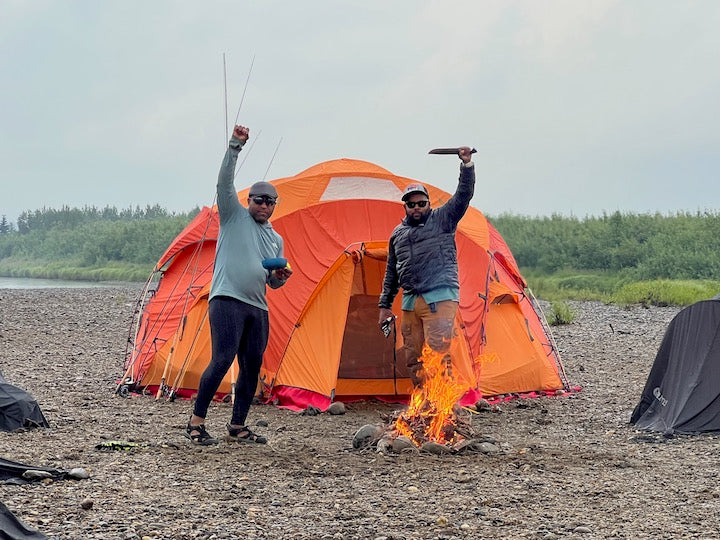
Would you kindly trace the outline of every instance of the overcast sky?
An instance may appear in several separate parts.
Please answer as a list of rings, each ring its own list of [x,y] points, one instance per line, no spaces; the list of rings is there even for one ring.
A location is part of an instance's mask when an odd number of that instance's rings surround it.
[[[717,211],[720,202],[720,1],[630,0],[424,1],[416,0],[96,1],[0,0],[0,213],[13,222],[23,210],[91,205],[123,208],[158,204],[174,212],[212,204],[217,172],[226,144],[225,85],[227,89],[227,122],[232,126],[237,113],[256,141],[236,179],[238,190],[255,181],[293,175],[319,162],[343,157],[368,160],[396,173],[454,191],[457,179],[457,158],[426,154],[431,147],[474,145],[478,182],[472,204],[487,214],[570,215],[581,217],[619,210],[633,212]],[[254,60],[242,106],[240,102]]]

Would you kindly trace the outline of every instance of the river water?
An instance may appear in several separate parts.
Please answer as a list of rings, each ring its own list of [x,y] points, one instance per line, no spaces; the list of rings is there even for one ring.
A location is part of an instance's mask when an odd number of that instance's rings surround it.
[[[0,277],[0,289],[28,289],[51,288],[98,288],[122,285],[128,285],[127,283],[109,282],[99,282],[49,279],[23,278]]]

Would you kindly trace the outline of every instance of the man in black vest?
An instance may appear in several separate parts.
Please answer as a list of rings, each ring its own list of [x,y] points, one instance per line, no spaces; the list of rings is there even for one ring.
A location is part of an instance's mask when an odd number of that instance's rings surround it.
[[[413,384],[417,387],[423,383],[421,356],[425,341],[433,351],[444,353],[449,367],[450,359],[448,352],[452,336],[453,325],[459,302],[459,285],[455,233],[458,223],[466,212],[474,192],[475,176],[474,165],[471,159],[471,147],[461,147],[457,153],[461,161],[459,183],[454,195],[443,205],[435,210],[431,208],[428,191],[422,184],[410,184],[405,189],[401,198],[405,205],[406,216],[393,232],[389,240],[387,265],[379,305],[379,325],[394,316],[392,312],[392,303],[401,286],[403,290],[402,303],[403,314],[401,330],[404,342],[403,348]]]

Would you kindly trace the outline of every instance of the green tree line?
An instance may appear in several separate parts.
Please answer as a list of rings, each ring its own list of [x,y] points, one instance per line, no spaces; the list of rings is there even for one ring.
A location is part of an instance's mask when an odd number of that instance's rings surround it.
[[[0,244],[0,275],[19,277],[42,277],[46,278],[144,280],[166,248],[199,211],[199,207],[187,213],[170,213],[159,205],[121,209],[111,207],[99,208],[92,206],[81,208],[63,207],[59,209],[46,208],[24,212],[19,216],[16,227],[5,219],[0,219]]]
[[[615,212],[597,217],[578,218],[555,215],[548,217],[526,217],[510,215],[501,215],[490,219],[508,244],[520,267],[546,274],[571,271],[602,271],[633,280],[668,279],[720,279],[720,214],[711,212],[663,214],[640,214]]]
[[[569,216],[531,217],[506,214],[488,217],[508,244],[531,287],[537,294],[551,297],[560,291],[560,297],[573,297],[570,291],[583,298],[616,299],[623,288],[636,287],[628,301],[644,297],[657,304],[658,288],[675,303],[686,303],[720,290],[720,214],[713,212],[662,214],[641,214],[616,212],[595,217],[580,218]],[[170,243],[198,212],[198,208],[186,213],[174,214],[157,205],[124,209],[95,207],[48,209],[24,212],[15,224],[0,218],[0,276],[143,281]],[[681,281],[683,291],[666,294]],[[672,288],[664,280],[674,280]]]

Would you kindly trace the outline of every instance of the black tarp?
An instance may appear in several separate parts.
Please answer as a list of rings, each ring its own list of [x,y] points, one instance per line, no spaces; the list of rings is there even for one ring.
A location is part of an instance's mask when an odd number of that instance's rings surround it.
[[[48,537],[37,531],[29,528],[10,511],[4,503],[0,502],[0,540],[47,540]]]
[[[29,393],[22,389],[9,383],[0,372],[0,430],[7,431],[13,431],[20,428],[35,427],[49,427],[49,425],[36,401]]]
[[[630,421],[638,428],[666,433],[690,434],[720,431],[720,300],[714,299],[699,302],[680,311],[668,326],[652,367],[640,400],[633,412]]]

